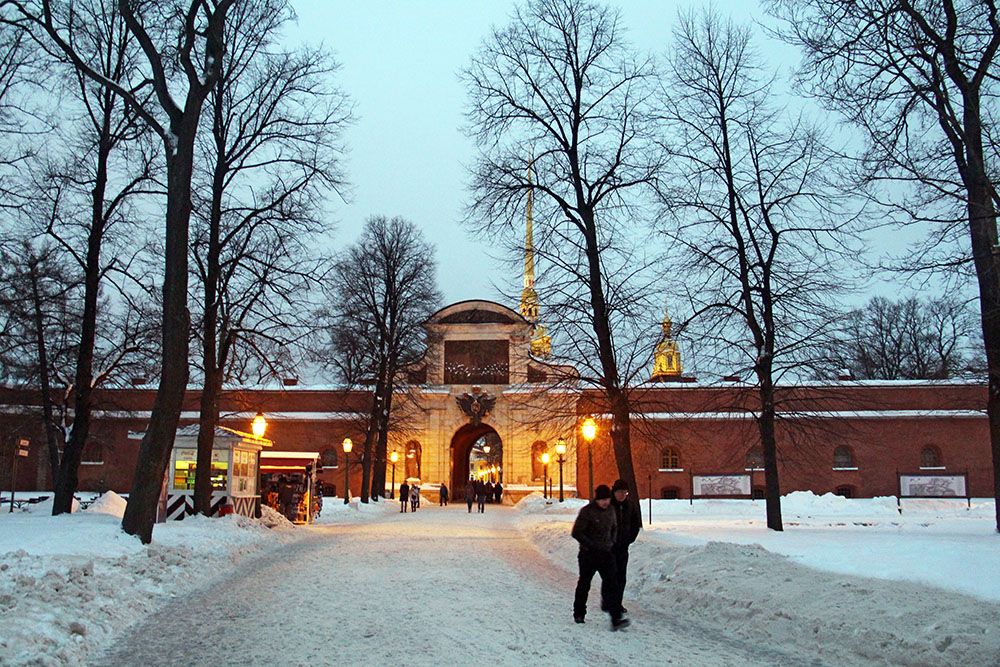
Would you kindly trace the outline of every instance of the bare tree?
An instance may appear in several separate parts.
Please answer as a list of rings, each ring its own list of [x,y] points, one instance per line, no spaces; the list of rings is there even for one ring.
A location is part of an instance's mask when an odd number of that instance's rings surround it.
[[[281,28],[294,17],[286,0],[240,4],[231,9],[223,37],[232,56],[225,61],[205,109],[211,129],[202,142],[206,198],[195,198],[194,264],[202,293],[200,330],[203,378],[200,410],[197,471],[194,498],[196,511],[208,515],[211,511],[210,463],[215,430],[219,417],[219,398],[224,381],[241,376],[251,364],[271,375],[278,374],[282,359],[273,357],[272,348],[286,348],[307,335],[315,307],[307,300],[329,264],[315,249],[322,230],[323,196],[344,186],[340,171],[341,134],[351,115],[346,96],[331,84],[337,65],[321,50],[303,48],[293,52],[276,49],[274,42]]]
[[[145,74],[132,88],[109,79],[101,73],[99,62],[102,54],[82,51],[75,46],[83,19],[66,5],[54,7],[51,1],[2,0],[0,8],[6,20],[18,23],[59,53],[88,78],[112,90],[125,100],[131,112],[139,116],[163,143],[167,176],[165,229],[161,365],[160,381],[148,428],[140,446],[138,461],[122,526],[127,533],[139,536],[143,543],[150,543],[163,479],[172,446],[189,373],[188,362],[190,317],[187,307],[187,259],[194,147],[203,104],[214,85],[222,64],[225,49],[223,34],[227,13],[233,0],[146,3],[135,0],[118,0],[118,11],[143,54]],[[144,97],[149,89],[153,92],[149,101]]]
[[[865,306],[845,314],[843,330],[832,343],[829,358],[830,371],[847,370],[856,379],[947,379],[970,370],[969,350],[975,339],[976,327],[967,303],[952,298],[920,299],[916,297],[894,300],[883,297],[874,297]]]
[[[538,251],[558,260],[549,264],[548,281],[569,298],[557,300],[573,306],[578,316],[557,314],[548,299],[545,306],[556,322],[586,323],[586,338],[570,342],[583,359],[593,359],[598,372],[592,378],[604,394],[612,417],[611,436],[620,477],[628,483],[633,501],[638,502],[630,439],[629,376],[617,343],[616,318],[635,307],[635,300],[619,297],[634,286],[627,279],[640,269],[629,263],[629,257],[642,257],[627,243],[635,239],[636,194],[655,180],[660,167],[647,105],[652,69],[650,61],[633,56],[623,39],[617,13],[582,0],[538,0],[516,10],[509,26],[495,30],[463,73],[470,100],[467,116],[481,153],[473,172],[474,199],[470,208],[470,225],[486,236],[503,238],[518,229],[527,193],[533,192],[537,206],[535,240]]]
[[[333,273],[329,290],[331,321],[329,325],[331,355],[359,359],[344,370],[359,369],[372,388],[372,401],[365,429],[365,440],[362,450],[362,475],[361,502],[380,497],[385,484],[385,466],[390,420],[394,410],[393,400],[405,369],[421,358],[425,347],[423,323],[438,307],[441,298],[436,285],[436,267],[433,248],[424,239],[416,225],[404,219],[376,216],[369,219],[359,240],[347,249]]]
[[[988,407],[995,496],[1000,497],[1000,257],[997,253],[996,126],[996,60],[1000,42],[1000,24],[995,3],[969,0],[864,0],[860,2],[771,0],[769,10],[785,23],[781,35],[805,52],[799,79],[803,87],[862,129],[867,145],[861,161],[862,175],[868,182],[890,181],[885,202],[903,218],[926,227],[932,246],[942,247],[941,241],[964,238],[961,251],[945,258],[926,253],[916,258],[914,269],[973,267],[978,285],[984,347],[989,375]],[[1000,502],[996,505],[996,525],[1000,532]],[[903,192],[894,197],[892,185]]]
[[[817,358],[819,336],[833,328],[829,300],[846,276],[836,270],[851,222],[833,175],[837,172],[835,155],[824,146],[821,135],[796,118],[788,122],[773,107],[769,80],[752,45],[750,31],[709,12],[681,14],[670,53],[665,105],[669,128],[667,146],[676,161],[675,177],[663,190],[664,209],[672,224],[665,230],[673,247],[680,251],[680,271],[685,275],[692,310],[702,338],[713,341],[735,371],[746,369],[754,381],[757,406],[754,410],[765,473],[767,525],[774,530],[782,530],[778,467],[776,386],[783,376],[799,374],[803,363]]]

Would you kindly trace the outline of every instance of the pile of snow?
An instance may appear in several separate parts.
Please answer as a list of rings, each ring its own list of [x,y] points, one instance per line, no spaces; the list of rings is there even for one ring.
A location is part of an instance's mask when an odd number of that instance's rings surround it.
[[[322,510],[316,524],[338,524],[347,522],[370,521],[377,519],[388,513],[398,512],[400,507],[399,500],[382,499],[365,503],[360,502],[360,497],[352,497],[349,503],[345,504],[343,498],[329,497],[324,497]],[[425,498],[423,502],[428,502]]]
[[[963,501],[902,501],[903,513],[897,511],[895,498],[851,499],[794,492],[783,499],[784,533],[767,530],[762,501],[653,501],[653,527],[649,527],[648,500],[642,503],[645,530],[631,549],[626,606],[635,610],[647,609],[672,616],[689,616],[761,645],[792,645],[823,654],[832,662],[929,665],[1000,664],[1000,562],[1000,539],[995,532],[992,500],[974,502],[970,509]],[[539,550],[553,562],[573,572],[578,546],[569,534],[575,511],[534,501],[520,505],[520,524]]]
[[[155,526],[152,544],[147,546],[121,531],[120,520],[125,501],[114,493],[106,493],[86,511],[53,517],[39,503],[26,512],[0,515],[0,665],[80,665],[99,653],[109,641],[171,598],[226,574],[245,557],[296,539],[306,531],[270,531],[263,522],[236,515],[219,518],[194,517]]]
[[[119,495],[113,491],[108,491],[100,496],[86,511],[111,515],[121,519],[124,515],[127,501]]]

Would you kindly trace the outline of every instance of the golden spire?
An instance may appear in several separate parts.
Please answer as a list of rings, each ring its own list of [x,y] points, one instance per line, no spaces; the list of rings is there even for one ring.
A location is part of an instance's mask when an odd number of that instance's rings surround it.
[[[672,337],[672,321],[665,309],[662,325],[662,334],[654,352],[654,369],[651,377],[651,381],[662,381],[680,377],[682,373],[681,355],[677,344]]]
[[[532,179],[531,165],[529,162],[528,175],[529,190],[527,194],[524,275],[524,282],[519,309],[522,316],[529,321],[536,325],[538,318],[538,298],[535,288],[533,235],[533,191],[531,187]]]

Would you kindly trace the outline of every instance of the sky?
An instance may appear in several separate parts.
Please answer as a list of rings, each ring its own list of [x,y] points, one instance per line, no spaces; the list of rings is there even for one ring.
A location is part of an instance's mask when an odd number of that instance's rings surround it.
[[[458,74],[493,28],[505,25],[516,3],[478,0],[350,0],[293,0],[299,22],[287,32],[290,39],[328,46],[342,66],[337,83],[354,99],[356,120],[345,136],[349,151],[344,168],[352,187],[350,202],[330,202],[330,215],[337,224],[336,243],[353,243],[367,217],[374,215],[401,216],[416,222],[438,250],[438,282],[446,303],[475,298],[504,300],[496,286],[520,284],[519,264],[507,264],[491,248],[490,239],[474,239],[461,225],[468,197],[468,170],[476,155],[474,143],[462,133],[466,95]],[[660,55],[666,48],[677,8],[685,5],[657,1],[637,0],[617,3],[629,42],[638,49]],[[763,16],[755,1],[716,0],[715,7],[745,22]],[[771,64],[793,66],[796,52],[762,38],[765,54],[782,53],[784,61]]]

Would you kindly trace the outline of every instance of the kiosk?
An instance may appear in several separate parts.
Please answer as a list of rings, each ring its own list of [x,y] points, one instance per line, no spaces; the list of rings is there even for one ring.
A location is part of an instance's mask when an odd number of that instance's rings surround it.
[[[211,516],[230,511],[249,517],[254,517],[255,504],[260,496],[257,488],[259,459],[262,449],[273,444],[270,440],[225,427],[217,427],[215,431],[211,467],[212,494]],[[178,428],[165,481],[166,489],[161,500],[160,520],[179,519],[194,514],[194,488],[197,463],[197,452],[198,424]]]
[[[260,454],[261,487],[263,503],[281,513],[294,523],[299,524],[312,523],[317,512],[316,475],[319,465],[320,454],[316,452],[272,451],[265,451]]]

